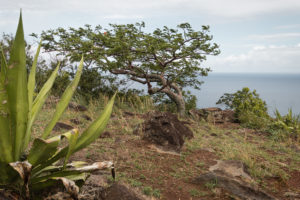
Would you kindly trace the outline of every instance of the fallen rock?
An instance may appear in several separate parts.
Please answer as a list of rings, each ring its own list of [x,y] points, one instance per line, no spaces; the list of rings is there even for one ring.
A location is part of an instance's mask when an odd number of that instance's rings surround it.
[[[236,118],[234,114],[234,111],[230,110],[223,110],[219,108],[215,107],[210,107],[212,108],[197,109],[193,109],[189,111],[189,113],[194,119],[199,120],[204,120],[208,122],[215,123],[224,123],[229,122],[233,123],[236,122]]]
[[[84,112],[82,111],[87,111],[87,108],[85,106],[77,104],[73,102],[71,102],[68,104],[68,108],[73,109],[71,110],[79,111]]]
[[[216,165],[211,166],[209,169],[209,171],[223,175],[235,178],[237,178],[250,183],[253,182],[253,181],[249,173],[245,164],[239,161],[233,160],[228,160],[224,161],[222,160],[218,160]]]
[[[71,122],[77,125],[81,124],[81,121],[75,118],[71,119],[70,118],[70,122]]]
[[[142,133],[142,139],[155,144],[165,150],[173,150],[179,153],[184,143],[185,138],[193,138],[193,132],[183,123],[179,120],[176,115],[171,113],[165,112],[166,113],[158,112],[151,112],[147,114],[145,122],[139,127]]]
[[[89,116],[85,114],[81,115],[81,117],[88,121],[92,121],[92,118]]]
[[[100,138],[110,138],[111,137],[111,133],[107,131],[103,132],[100,136]]]
[[[111,186],[103,190],[97,199],[102,200],[143,200],[143,198],[138,196],[133,190],[131,190],[124,185],[117,183],[116,183]]]
[[[300,199],[300,193],[290,192],[285,192],[284,195],[285,197],[289,197],[295,199]]]
[[[57,122],[53,129],[53,130],[58,131],[62,129],[69,130],[75,129],[74,128],[74,127],[68,124],[61,122]]]
[[[258,188],[260,187],[254,185],[254,182],[248,173],[246,166],[242,162],[238,161],[218,161],[216,165],[210,167],[209,170],[210,172],[200,175],[191,181],[195,184],[205,184],[209,182],[213,182],[217,184],[217,187],[221,187],[230,193],[242,199],[259,200],[275,200],[276,198]]]

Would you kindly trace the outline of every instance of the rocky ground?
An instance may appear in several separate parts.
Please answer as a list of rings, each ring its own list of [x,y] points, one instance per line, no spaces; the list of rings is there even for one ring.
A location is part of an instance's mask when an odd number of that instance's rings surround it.
[[[254,130],[246,129],[235,123],[231,112],[214,109],[191,111],[189,117],[179,120],[176,115],[158,112],[142,113],[116,109],[113,114],[106,130],[99,139],[88,147],[72,156],[71,161],[82,160],[91,163],[98,161],[111,160],[115,163],[116,179],[112,180],[111,171],[94,172],[80,191],[80,199],[122,200],[137,199],[193,200],[202,199],[300,199],[300,147],[293,141],[278,142],[270,139],[268,135]],[[66,113],[56,128],[52,135],[64,132],[67,128],[76,127],[82,130],[99,114],[101,108],[92,107],[85,109],[80,106],[80,111],[74,104]],[[34,128],[36,134],[42,130],[45,123],[53,111],[53,107],[46,106]],[[64,195],[56,192],[47,198],[58,199]]]

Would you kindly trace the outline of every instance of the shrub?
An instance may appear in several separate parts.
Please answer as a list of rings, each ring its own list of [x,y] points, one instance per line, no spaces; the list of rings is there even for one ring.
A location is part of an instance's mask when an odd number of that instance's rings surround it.
[[[80,185],[87,177],[86,172],[93,170],[112,166],[112,162],[95,163],[95,165],[84,167],[81,162],[67,164],[70,155],[85,147],[98,138],[109,120],[113,105],[114,97],[110,100],[99,118],[94,121],[80,136],[77,129],[48,139],[48,136],[68,105],[77,86],[82,72],[83,62],[82,58],[73,81],[68,85],[56,107],[53,117],[42,133],[40,138],[35,138],[30,146],[31,136],[31,128],[48,95],[51,88],[58,73],[59,64],[34,99],[34,95],[37,58],[40,50],[39,46],[31,68],[29,76],[27,78],[25,47],[22,19],[20,14],[19,23],[8,62],[7,63],[3,52],[0,47],[1,52],[0,59],[0,132],[0,188],[5,188],[13,190],[19,193],[22,198],[29,199],[33,193],[47,187],[59,184],[64,185],[69,192],[75,197],[79,189],[75,184]],[[64,148],[59,148],[59,145],[64,138],[69,142]],[[53,164],[63,158],[63,163],[59,166]]]
[[[243,89],[231,94],[230,93],[226,93],[222,96],[220,98],[217,102],[216,104],[225,104],[227,108],[234,110],[235,112],[236,117],[238,118],[241,123],[252,128],[260,128],[265,125],[265,121],[269,119],[269,116],[267,112],[266,102],[262,100],[256,92],[256,89],[251,92],[249,88],[245,87]]]
[[[275,115],[276,118],[275,118],[269,127],[269,132],[271,132],[274,138],[277,139],[283,140],[290,137],[294,139],[299,139],[300,137],[300,115],[293,115],[291,108],[286,115],[282,116],[276,108]]]

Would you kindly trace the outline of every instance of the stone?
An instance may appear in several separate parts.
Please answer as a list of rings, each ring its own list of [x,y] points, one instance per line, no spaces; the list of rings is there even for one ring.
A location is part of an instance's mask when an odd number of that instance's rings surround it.
[[[82,118],[88,121],[92,121],[92,118],[89,116],[85,114],[81,115]]]
[[[71,110],[79,111],[83,112],[88,110],[85,106],[77,104],[73,102],[71,102],[68,104],[68,108],[73,109]]]
[[[81,124],[81,121],[75,118],[71,119],[70,118],[70,122],[77,125]]]
[[[253,182],[253,181],[247,170],[247,167],[242,162],[234,160],[228,160],[222,161],[224,160],[218,160],[216,165],[211,166],[209,169],[209,171],[217,173],[222,175],[229,176],[234,178],[238,178],[250,183]]]
[[[234,123],[236,122],[236,118],[233,110],[223,110],[219,108],[215,107],[210,107],[212,108],[197,109],[193,109],[189,111],[189,113],[194,119],[199,120],[204,120],[208,122],[215,123],[228,123],[226,122]]]
[[[143,198],[141,197],[132,190],[127,187],[124,185],[117,183],[116,183],[111,186],[107,188],[102,191],[97,199],[102,200],[143,200]]]
[[[295,198],[293,199],[298,198],[300,199],[300,194],[299,193],[291,192],[285,192],[284,195],[286,197]]]
[[[62,129],[69,130],[75,129],[74,128],[74,127],[68,124],[61,122],[57,122],[53,129],[53,130],[58,131]]]
[[[246,166],[242,162],[233,160],[225,161],[219,160],[216,165],[211,166],[209,169],[210,172],[201,175],[193,179],[191,183],[204,185],[209,182],[215,182],[217,185],[217,187],[220,187],[232,194],[242,199],[268,200],[276,200],[276,198],[265,192],[255,185],[253,180],[247,171]]]
[[[142,139],[149,142],[157,145],[165,150],[172,150],[176,152],[180,152],[186,138],[190,139],[193,138],[193,132],[183,123],[178,119],[176,115],[171,113],[165,112],[155,112],[151,112],[147,114],[145,122],[139,127],[142,133]],[[135,134],[137,134],[136,132],[135,130]]]
[[[111,133],[108,131],[103,132],[100,136],[100,138],[110,138],[111,137]]]

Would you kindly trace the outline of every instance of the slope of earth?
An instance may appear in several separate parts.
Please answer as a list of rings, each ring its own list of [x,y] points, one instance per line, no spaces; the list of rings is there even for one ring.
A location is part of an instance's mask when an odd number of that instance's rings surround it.
[[[234,160],[241,161],[247,166],[247,170],[259,188],[279,199],[293,199],[292,195],[300,194],[300,156],[299,147],[292,141],[282,142],[274,141],[262,133],[240,127],[239,125],[230,123],[219,125],[196,121],[189,118],[183,119],[187,125],[194,133],[194,138],[186,141],[180,154],[160,151],[150,144],[142,140],[140,136],[132,133],[144,119],[144,114],[127,112],[121,109],[115,109],[107,128],[100,138],[88,147],[72,156],[71,160],[82,160],[91,163],[98,161],[111,160],[115,163],[116,175],[116,182],[127,185],[132,189],[152,199],[178,200],[205,199],[238,199],[236,196],[218,186],[218,182],[208,182],[201,185],[193,184],[192,180],[198,176],[209,171],[209,167],[216,164],[218,160]],[[92,105],[84,113],[69,109],[60,121],[78,128],[82,131],[90,122],[86,116],[96,119],[102,108]],[[34,127],[34,134],[39,134],[54,111],[51,105],[43,109]],[[113,181],[109,171],[102,173],[104,187],[111,185]],[[53,135],[64,132],[63,129],[52,132]]]

